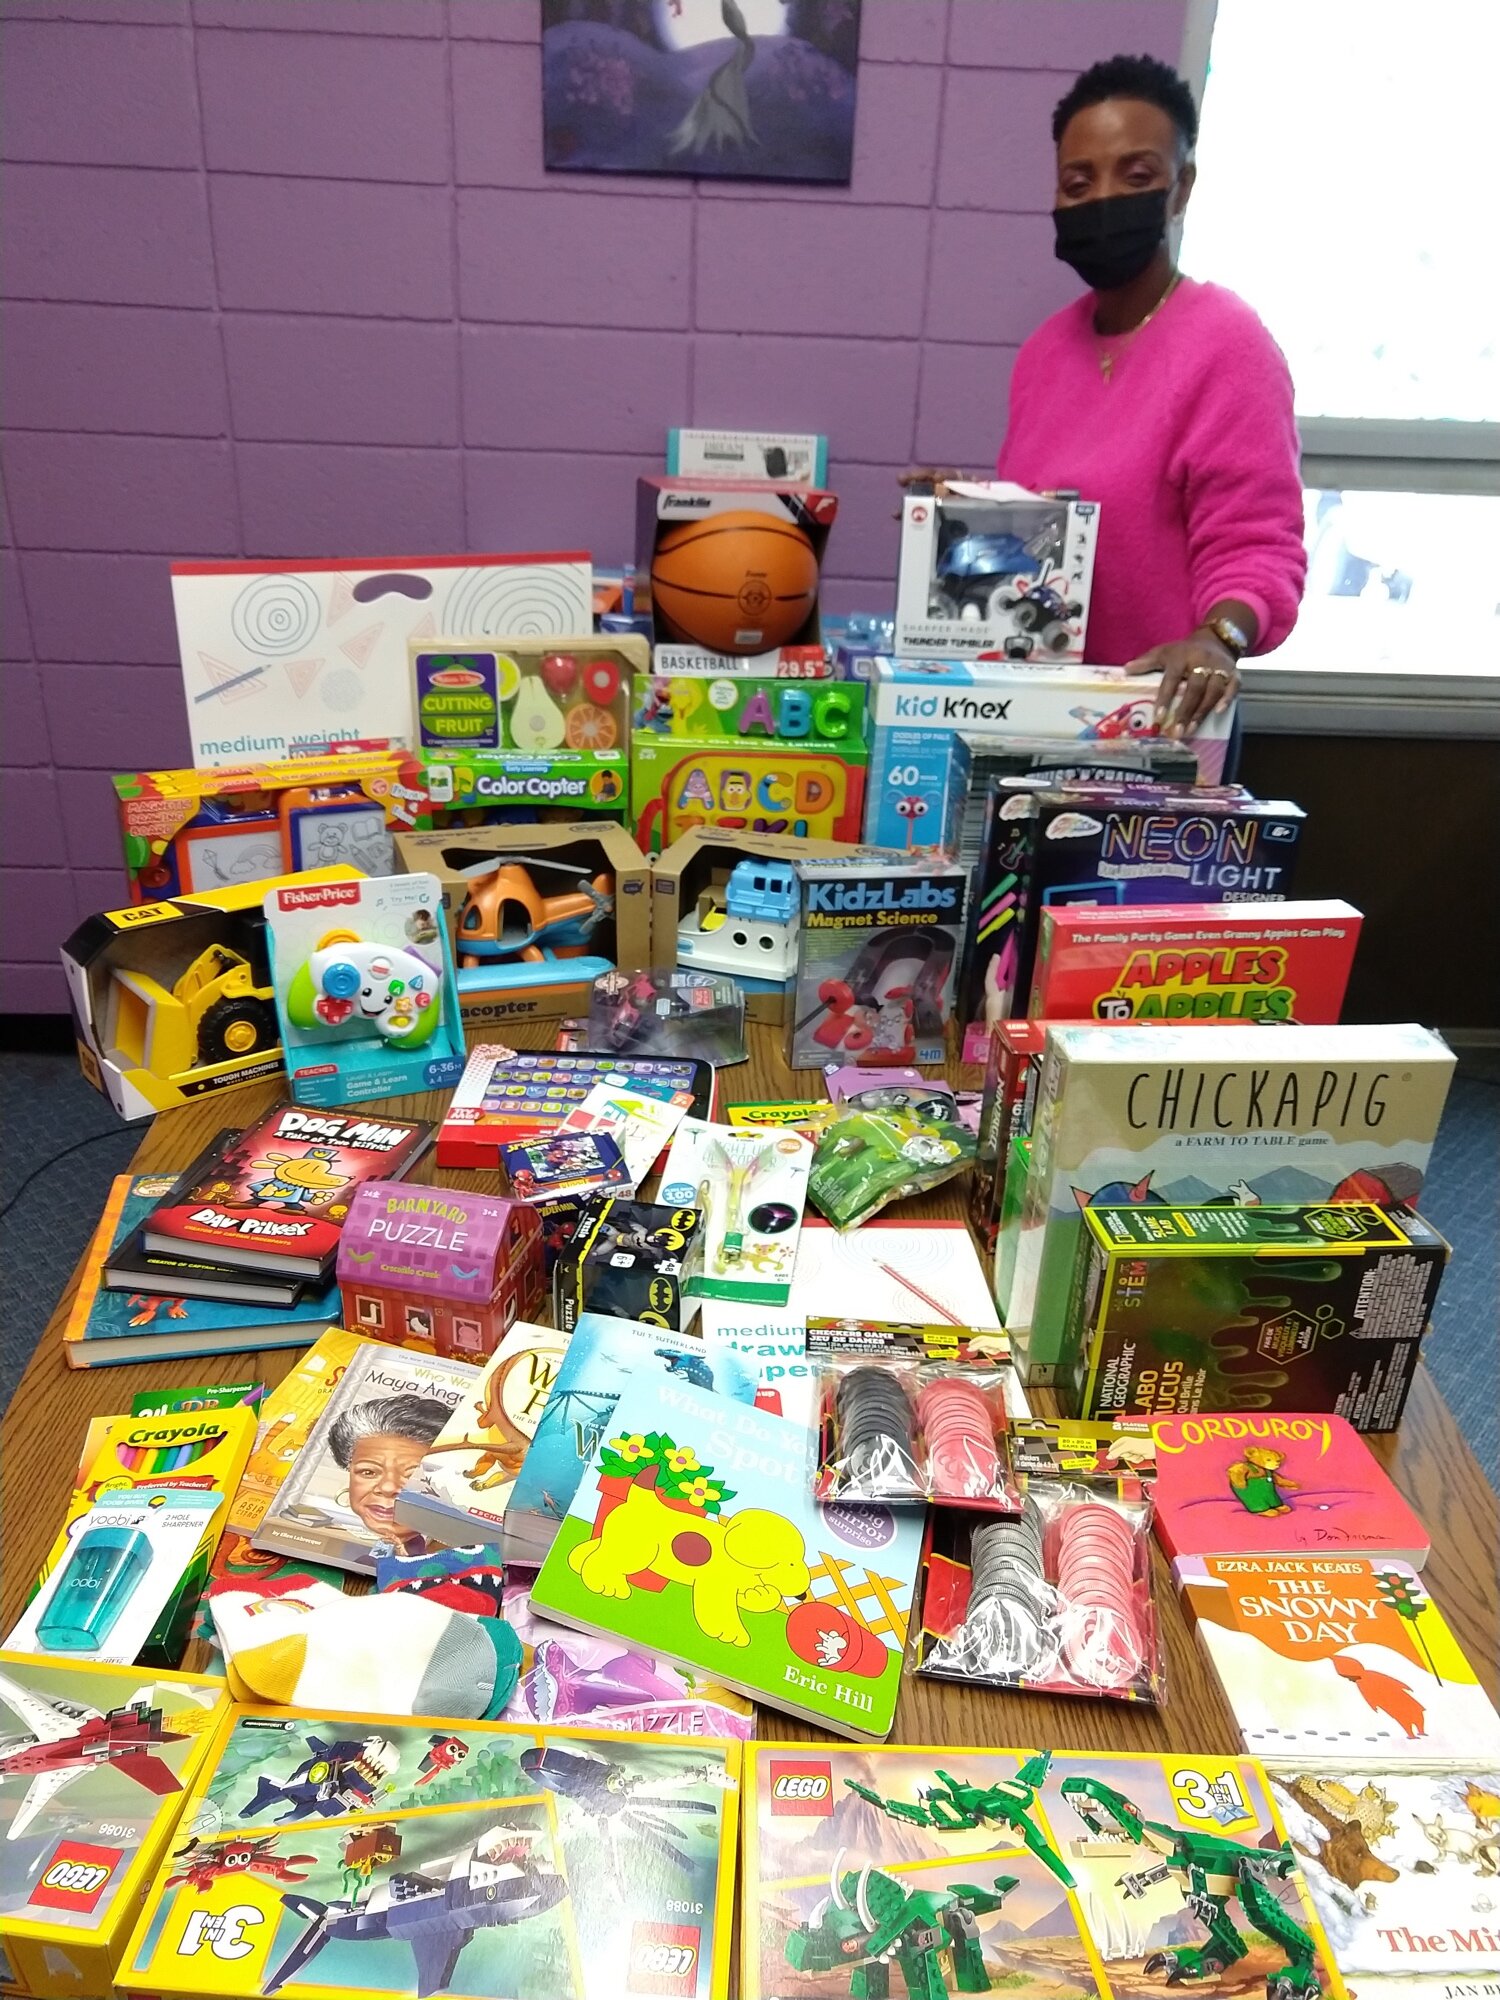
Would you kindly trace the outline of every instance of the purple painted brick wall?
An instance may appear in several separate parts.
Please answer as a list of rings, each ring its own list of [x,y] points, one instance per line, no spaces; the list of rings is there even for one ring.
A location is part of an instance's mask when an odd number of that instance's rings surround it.
[[[167,556],[293,557],[584,544],[606,563],[627,558],[635,477],[658,468],[670,424],[788,426],[827,431],[842,510],[829,552],[828,601],[838,609],[890,601],[896,472],[918,459],[983,464],[998,444],[1014,347],[1071,289],[1050,251],[1048,110],[1073,71],[1121,47],[1177,58],[1186,0],[866,0],[853,186],[832,190],[543,173],[536,0],[0,0],[0,329],[5,355],[0,551],[0,838],[0,1010],[50,1011],[66,1005],[54,950],[77,918],[122,893],[110,771],[187,761],[167,574]]]

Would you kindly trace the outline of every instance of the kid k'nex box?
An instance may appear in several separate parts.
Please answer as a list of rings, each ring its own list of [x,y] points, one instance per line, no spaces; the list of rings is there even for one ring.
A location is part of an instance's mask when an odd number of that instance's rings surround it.
[[[1418,1198],[1455,1064],[1440,1037],[1417,1025],[1324,1027],[1158,1024],[1058,1027],[1050,1032],[1039,1090],[1007,1323],[1018,1367],[1027,1383],[1052,1383],[1064,1354],[1068,1307],[1085,1207],[1357,1202],[1410,1203]]]

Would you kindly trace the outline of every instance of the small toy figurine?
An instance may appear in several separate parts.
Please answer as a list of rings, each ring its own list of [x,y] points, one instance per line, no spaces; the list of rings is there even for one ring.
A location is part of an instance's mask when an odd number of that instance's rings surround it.
[[[169,1886],[184,1884],[196,1889],[205,1889],[221,1877],[238,1874],[260,1876],[263,1880],[291,1883],[301,1882],[319,1857],[313,1854],[278,1855],[275,1850],[278,1835],[240,1837],[217,1843],[193,1837],[173,1858],[187,1865],[169,1878]]]
[[[952,1832],[967,1831],[990,1825],[1008,1827],[1068,1890],[1077,1887],[1071,1872],[1032,1818],[1038,1793],[1051,1765],[1051,1752],[1040,1752],[1023,1762],[1013,1778],[988,1786],[975,1786],[938,1768],[933,1774],[938,1782],[923,1793],[917,1803],[885,1799],[872,1789],[846,1777],[846,1786],[889,1817],[914,1825]]]
[[[452,1734],[435,1733],[430,1737],[429,1747],[422,1757],[414,1787],[419,1787],[429,1782],[438,1775],[452,1770],[468,1756],[469,1746],[463,1738]]]
[[[280,1815],[280,1824],[316,1815],[324,1818],[369,1810],[379,1796],[390,1788],[400,1755],[390,1740],[372,1735],[362,1740],[340,1739],[329,1742],[311,1734],[304,1739],[311,1753],[283,1783],[263,1773],[258,1777],[257,1790],[243,1810],[240,1818],[249,1819],[273,1804],[290,1804],[291,1810]]]
[[[429,1041],[441,1019],[441,973],[416,953],[401,948],[369,944],[349,930],[326,932],[307,961],[294,974],[285,999],[288,1017],[303,1029],[350,1026],[372,1030],[385,1040],[409,1049]]]
[[[1005,1875],[995,1876],[992,1891],[964,1883],[934,1890],[915,1887],[874,1866],[840,1873],[841,1849],[829,1878],[829,1891],[808,1920],[788,1936],[785,1948],[787,1962],[802,1975],[848,1971],[851,2000],[889,2000],[891,1961],[900,1969],[909,2000],[945,2000],[949,1990],[944,1971],[944,1954],[951,1954],[954,1993],[985,1993],[994,1989],[985,1967],[976,1916],[996,1913],[1020,1878]]]
[[[352,1902],[371,1883],[376,1867],[387,1865],[400,1858],[403,1840],[396,1827],[388,1822],[372,1826],[353,1828],[342,1835],[340,1842],[343,1893]]]
[[[1064,1779],[1061,1792],[1093,1835],[1122,1838],[1157,1857],[1147,1868],[1121,1876],[1117,1885],[1127,1898],[1143,1896],[1149,1888],[1170,1878],[1181,1890],[1187,1907],[1209,1933],[1204,1946],[1175,1945],[1150,1953],[1141,1969],[1147,1978],[1164,1973],[1169,1984],[1215,1977],[1248,1956],[1248,1944],[1228,1914],[1228,1904],[1237,1894],[1245,1921],[1281,1949],[1285,1962],[1266,1975],[1266,2000],[1316,2000],[1322,1989],[1314,1967],[1315,1947],[1312,1937],[1287,1911],[1268,1883],[1292,1875],[1297,1864],[1291,1847],[1252,1846],[1146,1819],[1125,1795],[1098,1780],[1081,1776]]]

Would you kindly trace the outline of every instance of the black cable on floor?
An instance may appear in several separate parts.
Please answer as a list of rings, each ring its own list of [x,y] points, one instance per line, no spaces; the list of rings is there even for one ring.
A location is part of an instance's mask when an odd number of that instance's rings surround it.
[[[121,1128],[115,1128],[87,1136],[62,1149],[36,1167],[24,1178],[11,1196],[0,1207],[0,1222],[16,1207],[29,1186],[63,1159],[83,1148],[104,1139],[118,1139],[121,1135]]]

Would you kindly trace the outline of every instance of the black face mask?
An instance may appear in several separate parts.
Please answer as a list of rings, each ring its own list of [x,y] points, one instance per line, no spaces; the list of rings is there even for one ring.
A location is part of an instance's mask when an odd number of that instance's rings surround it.
[[[1105,197],[1054,209],[1055,256],[1075,270],[1086,286],[1108,292],[1131,282],[1145,271],[1165,239],[1168,189],[1154,189],[1138,193]]]

